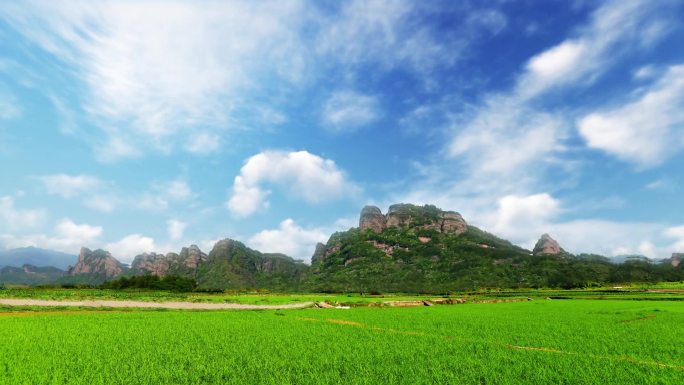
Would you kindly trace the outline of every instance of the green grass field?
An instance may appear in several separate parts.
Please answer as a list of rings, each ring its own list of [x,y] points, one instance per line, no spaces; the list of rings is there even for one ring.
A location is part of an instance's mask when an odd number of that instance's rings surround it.
[[[684,334],[680,333],[684,320],[684,303],[676,301],[564,300],[534,300],[527,302],[400,308],[313,309],[278,311],[112,311],[106,312],[68,311],[2,311],[0,317],[0,384],[202,384],[206,383],[327,384],[436,384],[684,384]]]

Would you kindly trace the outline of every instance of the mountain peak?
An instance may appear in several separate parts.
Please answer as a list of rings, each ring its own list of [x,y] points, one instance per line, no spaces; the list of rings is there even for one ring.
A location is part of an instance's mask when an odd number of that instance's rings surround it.
[[[535,245],[533,251],[533,255],[557,255],[562,253],[565,251],[561,248],[560,244],[547,233],[544,233],[540,238]]]
[[[359,222],[359,228],[362,230],[370,229],[378,234],[389,227],[418,227],[426,229],[435,230],[442,233],[455,234],[459,234],[463,233],[467,230],[468,225],[459,213],[452,211],[444,211],[432,205],[417,206],[412,204],[398,203],[390,206],[386,215],[383,215],[381,210],[375,206],[365,206],[361,211]]]

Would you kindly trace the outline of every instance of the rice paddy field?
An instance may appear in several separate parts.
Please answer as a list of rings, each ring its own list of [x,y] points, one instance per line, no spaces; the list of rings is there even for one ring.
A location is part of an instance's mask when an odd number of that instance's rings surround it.
[[[40,309],[0,308],[0,384],[684,384],[684,303],[677,300],[571,299],[535,299],[517,302],[472,303],[405,308],[389,307],[353,307],[349,309],[319,309],[240,311],[187,311]]]

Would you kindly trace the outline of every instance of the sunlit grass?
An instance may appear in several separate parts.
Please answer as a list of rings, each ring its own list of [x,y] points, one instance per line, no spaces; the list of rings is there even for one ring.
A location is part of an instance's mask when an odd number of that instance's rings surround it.
[[[374,308],[247,311],[190,312],[186,311],[66,312],[5,313],[0,318],[0,383],[146,384],[253,383],[343,383],[347,384],[368,383],[496,383],[511,384],[552,383],[679,384],[684,381],[684,337],[680,331],[684,320],[684,307],[680,302],[563,300],[527,302],[408,308]]]

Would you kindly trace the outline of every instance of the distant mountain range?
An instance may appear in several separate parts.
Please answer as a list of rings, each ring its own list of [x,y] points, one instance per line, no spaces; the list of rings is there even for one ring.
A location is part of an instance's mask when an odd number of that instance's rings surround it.
[[[0,250],[0,267],[9,266],[20,267],[25,264],[36,266],[52,266],[63,270],[67,270],[68,266],[73,265],[76,259],[76,255],[50,250],[33,247],[20,248],[5,250]]]
[[[278,291],[367,292],[421,292],[438,293],[485,288],[548,287],[581,287],[610,283],[684,280],[684,268],[679,264],[684,255],[674,253],[671,259],[655,262],[639,256],[628,256],[621,261],[594,254],[573,255],[567,252],[548,234],[542,235],[532,251],[527,250],[468,224],[458,212],[444,211],[431,205],[394,204],[384,215],[378,207],[368,206],[361,211],[358,227],[333,234],[326,244],[317,244],[310,266],[282,254],[262,253],[232,239],[220,240],[207,255],[195,245],[185,247],[178,253],[159,254],[147,253],[136,256],[130,267],[121,263],[107,251],[82,248],[78,257],[36,248],[25,248],[6,251],[0,254],[0,265],[14,265],[0,269],[0,284],[78,284],[97,285],[114,278],[149,274],[162,277],[171,275],[195,279],[200,289],[224,290],[263,289]],[[56,267],[43,267],[50,264]]]

